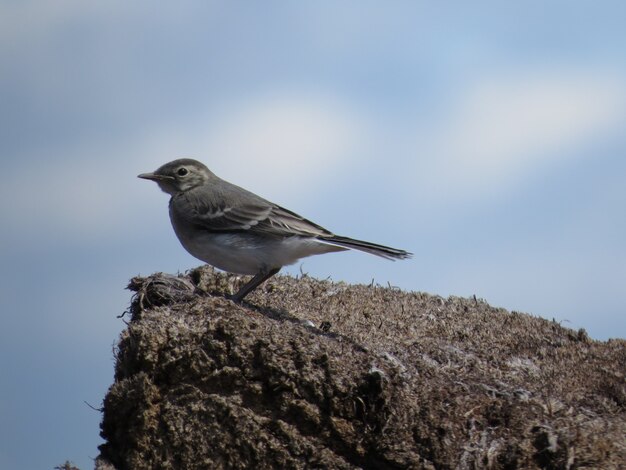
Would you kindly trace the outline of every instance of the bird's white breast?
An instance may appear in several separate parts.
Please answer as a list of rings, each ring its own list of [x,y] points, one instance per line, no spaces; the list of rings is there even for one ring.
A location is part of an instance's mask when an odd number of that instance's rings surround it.
[[[186,250],[195,257],[209,264],[222,270],[239,274],[254,275],[260,271],[292,264],[304,257],[336,251],[342,251],[346,248],[329,245],[310,237],[301,237],[295,236],[283,238],[274,238],[258,236],[244,232],[230,233],[215,233],[199,229],[189,230],[181,230],[173,220],[173,227],[181,243]]]

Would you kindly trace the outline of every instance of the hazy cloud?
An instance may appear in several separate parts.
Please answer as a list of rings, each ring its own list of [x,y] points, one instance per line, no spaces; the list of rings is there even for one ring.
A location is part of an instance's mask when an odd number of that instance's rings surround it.
[[[617,130],[626,117],[626,84],[623,78],[608,74],[593,74],[577,71],[544,72],[538,70],[524,74],[486,77],[469,86],[454,108],[444,115],[434,132],[418,132],[419,139],[415,153],[424,157],[419,160],[419,175],[427,176],[418,187],[425,191],[445,190],[442,196],[449,200],[475,198],[491,195],[525,180],[532,172],[541,171],[557,161],[569,159],[581,147],[592,145],[598,139],[608,137]]]
[[[259,192],[269,198],[279,194],[283,200],[296,200],[302,185],[323,186],[325,181],[331,181],[334,170],[349,164],[357,156],[365,124],[350,107],[329,96],[312,95],[304,92],[266,95],[245,103],[233,103],[229,109],[206,114],[206,119],[184,124],[175,129],[154,129],[130,142],[121,140],[99,148],[80,146],[63,154],[65,164],[43,161],[28,170],[17,167],[17,172],[28,172],[29,187],[23,186],[24,177],[17,177],[6,182],[0,189],[3,215],[12,227],[46,226],[48,231],[79,237],[106,237],[114,233],[151,202],[147,192],[135,177],[137,173],[154,170],[162,164],[176,158],[189,157],[201,160],[219,175],[240,185]]]

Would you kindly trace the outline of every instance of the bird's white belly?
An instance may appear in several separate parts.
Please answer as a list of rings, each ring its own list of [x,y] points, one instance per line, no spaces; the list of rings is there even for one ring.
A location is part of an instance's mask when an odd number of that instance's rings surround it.
[[[249,237],[242,234],[215,233],[200,231],[196,231],[188,236],[184,236],[174,227],[178,237],[185,249],[195,257],[209,264],[222,270],[238,274],[253,275],[263,270],[277,268],[295,263],[298,259],[312,255],[345,250],[345,248],[325,244],[313,238],[293,237],[279,239],[260,237]]]

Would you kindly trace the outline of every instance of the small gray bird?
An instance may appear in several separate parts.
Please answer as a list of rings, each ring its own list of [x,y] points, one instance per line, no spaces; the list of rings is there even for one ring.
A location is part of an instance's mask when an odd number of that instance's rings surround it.
[[[356,249],[392,260],[409,258],[412,254],[406,251],[336,235],[296,214],[262,198],[244,189],[219,178],[202,163],[192,159],[178,159],[162,166],[153,172],[137,175],[141,178],[155,181],[163,191],[171,195],[169,206],[170,219],[176,234],[184,248],[195,257],[219,269],[238,274],[255,276],[231,298],[239,303],[244,297],[286,265],[292,264],[301,258],[313,255],[352,249]]]

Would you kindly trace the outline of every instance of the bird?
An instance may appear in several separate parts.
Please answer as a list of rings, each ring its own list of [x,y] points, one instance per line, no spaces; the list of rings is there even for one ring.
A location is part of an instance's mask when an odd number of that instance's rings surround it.
[[[234,184],[220,178],[201,162],[188,158],[181,158],[163,165],[153,172],[139,174],[138,178],[155,181],[162,191],[170,195],[169,214],[174,231],[183,247],[193,256],[223,271],[253,277],[229,298],[239,303],[251,292],[285,266],[293,264],[300,259],[308,256],[354,249],[391,260],[411,258],[412,253],[399,249],[337,235],[299,215]]]

